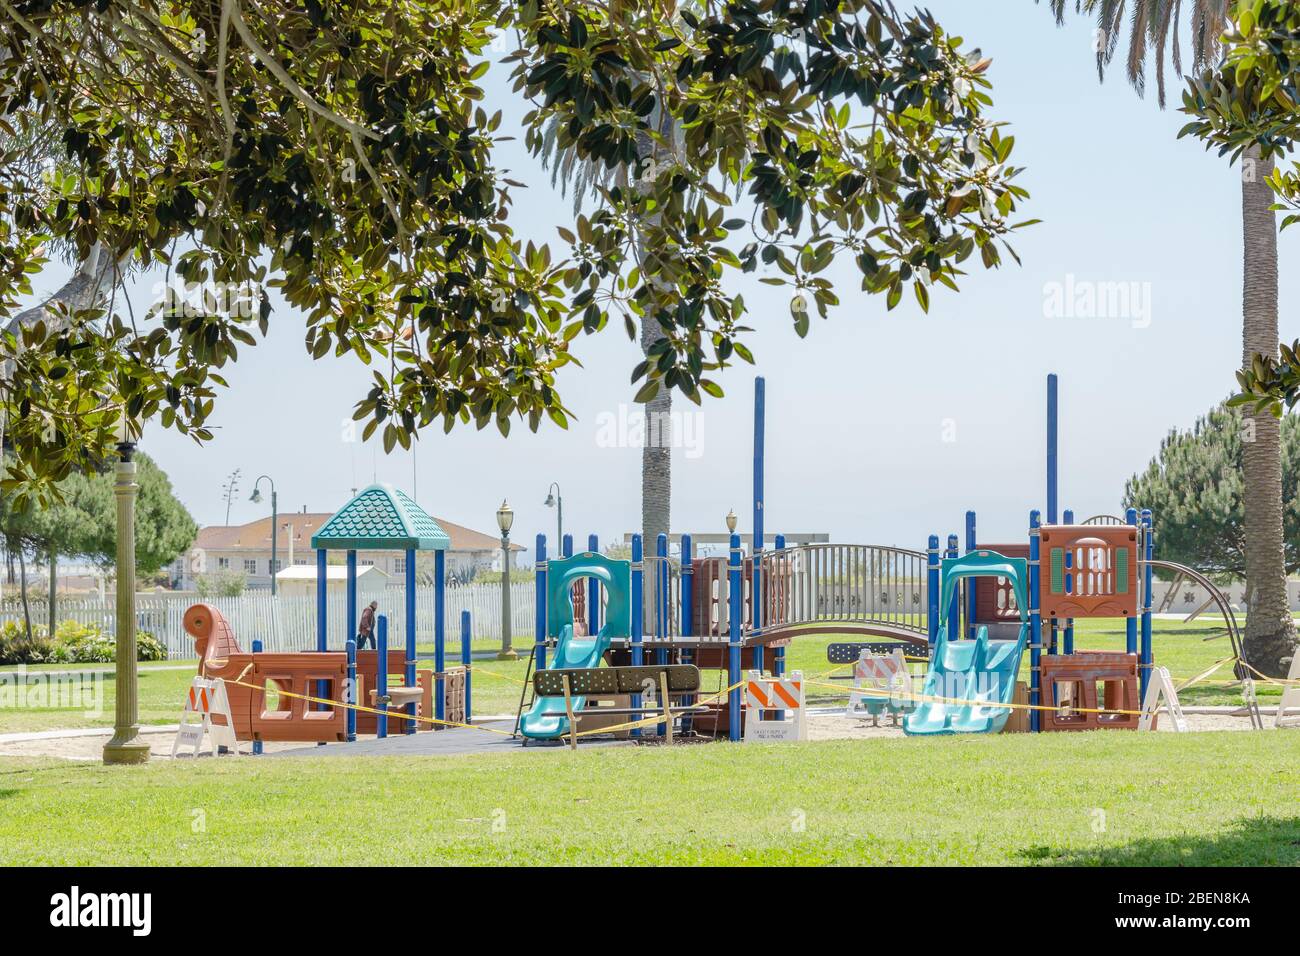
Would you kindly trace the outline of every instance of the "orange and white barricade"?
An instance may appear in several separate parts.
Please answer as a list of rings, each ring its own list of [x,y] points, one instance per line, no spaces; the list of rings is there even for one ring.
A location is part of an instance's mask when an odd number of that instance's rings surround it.
[[[899,712],[909,707],[904,698],[912,691],[911,680],[902,649],[898,648],[887,655],[876,654],[864,648],[854,665],[853,686],[845,715],[852,718],[870,718],[877,727],[880,715],[887,710],[897,725]]]
[[[749,670],[746,676],[744,691],[745,714],[744,721],[744,738],[745,742],[804,741],[808,740],[804,685],[801,671],[780,677],[765,678],[761,671]],[[768,718],[771,712],[779,712],[779,716]]]
[[[193,756],[198,756],[206,733],[211,739],[214,756],[222,753],[222,747],[233,756],[239,753],[228,697],[223,680],[195,677],[188,692],[186,701],[172,749],[172,757],[176,756],[181,747],[190,747]],[[216,723],[211,719],[214,714],[224,717],[225,724]]]

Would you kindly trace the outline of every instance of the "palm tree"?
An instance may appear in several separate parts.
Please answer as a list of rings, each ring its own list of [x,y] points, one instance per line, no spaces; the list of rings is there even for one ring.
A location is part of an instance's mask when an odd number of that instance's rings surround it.
[[[1281,677],[1286,671],[1282,661],[1294,653],[1296,631],[1287,600],[1284,547],[1280,423],[1266,412],[1247,417],[1243,454],[1245,564],[1249,604],[1244,649],[1252,664],[1268,673]],[[1075,12],[1097,16],[1097,63],[1100,77],[1111,63],[1121,33],[1128,31],[1126,73],[1139,95],[1145,93],[1147,59],[1154,59],[1158,105],[1165,106],[1165,61],[1168,54],[1176,74],[1183,71],[1179,33],[1185,26],[1192,37],[1191,71],[1199,71],[1216,63],[1233,0],[1074,0]],[[1277,226],[1272,206],[1275,200],[1267,181],[1274,165],[1252,149],[1244,156],[1242,176],[1243,264],[1243,367],[1248,369],[1255,354],[1278,355],[1278,303]],[[1064,20],[1069,0],[1048,0],[1059,24]]]
[[[661,387],[645,407],[646,425],[642,456],[642,533],[646,548],[652,549],[658,533],[668,534],[671,529],[671,412],[672,400],[671,389]],[[543,135],[540,155],[544,168],[550,168],[552,184],[560,187],[563,195],[572,190],[575,213],[580,210],[582,201],[611,183],[615,176],[627,176],[626,169],[611,170],[603,164],[583,161],[573,149],[560,147],[556,124],[553,120]],[[637,136],[638,160],[643,164],[675,148],[676,132],[670,115],[656,108],[651,119],[657,123],[660,142],[644,131]],[[643,315],[640,321],[639,340],[644,353],[662,336],[652,315]],[[637,240],[637,260],[643,260],[647,252],[639,234]]]

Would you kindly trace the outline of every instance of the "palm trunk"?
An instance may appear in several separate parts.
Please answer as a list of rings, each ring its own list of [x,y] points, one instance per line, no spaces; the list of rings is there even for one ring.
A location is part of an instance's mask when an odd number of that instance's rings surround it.
[[[657,395],[645,407],[646,422],[642,461],[642,529],[644,548],[647,555],[654,554],[657,535],[671,533],[671,455],[673,443],[671,420],[672,395],[669,388],[662,386]],[[653,316],[647,315],[641,318],[640,343],[643,351],[648,350],[663,334]],[[674,132],[671,115],[658,110],[660,133],[671,142]],[[653,155],[656,144],[648,135],[639,135],[637,139],[638,152],[641,158]],[[642,262],[647,250],[642,246],[638,251]]]
[[[1295,628],[1289,609],[1286,588],[1279,420],[1268,413],[1248,416],[1242,451],[1245,555],[1247,587],[1253,594],[1246,622],[1244,652],[1249,662],[1264,673],[1280,677],[1286,675],[1282,659],[1294,654]],[[1273,209],[1274,196],[1266,181],[1273,168],[1272,160],[1261,160],[1253,149],[1244,162],[1254,165],[1254,175],[1243,175],[1242,198],[1244,259],[1243,276],[1243,365],[1248,368],[1256,354],[1277,356],[1279,339],[1278,314],[1277,228]]]

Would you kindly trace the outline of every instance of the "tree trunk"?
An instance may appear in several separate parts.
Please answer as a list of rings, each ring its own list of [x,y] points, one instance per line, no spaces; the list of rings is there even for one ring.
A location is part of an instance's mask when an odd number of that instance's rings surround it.
[[[1269,676],[1285,676],[1282,659],[1294,653],[1295,627],[1288,606],[1285,565],[1279,420],[1266,412],[1261,415],[1247,415],[1242,451],[1245,555],[1247,587],[1255,596],[1248,609],[1244,649],[1248,662]],[[1276,200],[1266,180],[1273,170],[1273,160],[1261,160],[1253,149],[1244,160],[1242,185],[1243,243],[1243,365],[1248,368],[1256,354],[1278,356],[1278,299],[1277,230],[1272,204]]]
[[[29,642],[32,638],[32,627],[26,574],[25,559],[21,546],[18,550],[18,558],[20,569],[20,587],[24,616],[26,636]]]
[[[672,394],[669,388],[662,386],[657,395],[645,405],[645,438],[642,457],[642,524],[643,544],[645,555],[653,555],[658,534],[671,532],[671,458],[673,439],[671,418]],[[641,318],[640,343],[644,353],[663,335],[654,316],[646,315]],[[660,133],[672,144],[674,135],[673,121],[670,114],[657,110]],[[637,137],[638,154],[643,159],[654,154],[657,145],[650,136],[642,134]],[[638,236],[639,255],[642,262],[647,252]],[[645,281],[656,281],[652,276]]]
[[[49,634],[54,635],[57,625],[57,554],[52,548],[49,554],[49,588],[48,607],[49,613],[48,618]]]
[[[121,277],[129,256],[115,262],[109,256],[102,254],[101,246],[95,245],[86,260],[80,263],[76,271],[60,289],[42,303],[20,312],[10,320],[6,330],[15,333],[21,328],[32,325],[51,314],[50,309],[56,303],[63,303],[74,310],[90,308],[106,300],[115,284]]]

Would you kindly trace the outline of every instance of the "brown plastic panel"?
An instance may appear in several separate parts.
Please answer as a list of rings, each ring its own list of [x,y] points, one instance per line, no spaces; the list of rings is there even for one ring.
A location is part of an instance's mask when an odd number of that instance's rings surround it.
[[[1042,704],[1047,707],[1058,708],[1057,690],[1059,684],[1072,685],[1073,708],[1066,714],[1060,710],[1042,711],[1042,727],[1047,731],[1088,730],[1109,728],[1137,730],[1139,720],[1138,679],[1138,655],[1107,652],[1078,652],[1071,655],[1044,655],[1041,659]],[[1130,712],[1100,714],[1095,712],[1102,706],[1098,701],[1103,699],[1105,708]],[[1102,696],[1098,694],[1098,684],[1103,686]]]
[[[969,582],[974,585],[976,600],[974,624],[991,624],[1020,621],[1019,610],[1011,583],[1005,578],[974,578]],[[1030,558],[1030,549],[1027,543],[1012,544],[979,544],[976,550],[990,550],[1009,558]]]
[[[1043,619],[1135,617],[1138,609],[1138,530],[1135,526],[1051,525],[1040,528],[1040,608]]]

